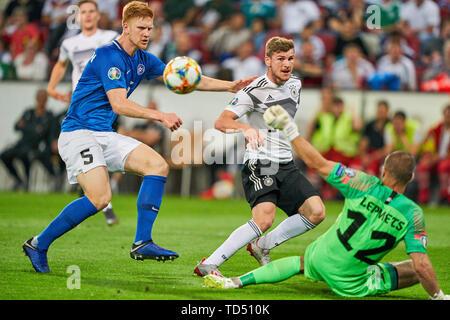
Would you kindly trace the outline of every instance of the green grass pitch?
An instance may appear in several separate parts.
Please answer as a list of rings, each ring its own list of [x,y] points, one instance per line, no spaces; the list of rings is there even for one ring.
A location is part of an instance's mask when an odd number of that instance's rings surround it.
[[[223,242],[234,229],[250,219],[250,209],[244,200],[203,201],[196,198],[183,199],[166,195],[152,233],[156,243],[179,253],[180,257],[172,262],[136,261],[129,258],[129,251],[134,237],[136,221],[136,195],[115,195],[112,202],[121,224],[108,228],[103,215],[99,213],[85,221],[75,229],[56,240],[50,248],[48,255],[51,274],[37,274],[22,252],[21,246],[24,241],[42,231],[64,206],[77,197],[73,194],[44,194],[0,193],[0,243],[1,247],[0,270],[0,299],[75,299],[102,299],[197,300],[263,300],[342,299],[331,292],[324,283],[308,280],[302,275],[295,276],[282,283],[253,286],[238,290],[221,290],[204,288],[202,279],[193,275],[193,270],[197,262],[211,253]],[[439,284],[445,293],[450,293],[449,264],[449,239],[450,207],[424,208],[426,226],[429,237],[428,252],[436,272]],[[272,259],[303,254],[306,246],[324,232],[335,220],[342,206],[342,202],[326,202],[327,218],[317,228],[274,249],[271,254]],[[225,276],[238,276],[257,267],[257,263],[244,248],[220,267]],[[365,299],[427,299],[428,295],[419,285],[382,296]],[[68,289],[67,282],[72,273],[67,273],[68,266],[79,266],[81,276],[80,289]],[[402,242],[394,251],[387,255],[383,261],[399,261],[408,259]],[[278,224],[286,215],[279,210],[274,225]]]

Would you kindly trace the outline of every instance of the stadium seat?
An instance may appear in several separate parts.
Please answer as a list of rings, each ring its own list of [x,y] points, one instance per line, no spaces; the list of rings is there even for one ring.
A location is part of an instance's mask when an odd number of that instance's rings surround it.
[[[204,44],[206,43],[206,37],[203,33],[197,32],[189,32],[189,36],[191,40],[193,48],[198,50],[201,52],[202,56],[202,64],[209,63],[211,60],[211,54]]]
[[[325,33],[321,32],[323,33],[319,33],[315,35],[320,38],[324,44],[326,53],[326,55],[333,53],[336,45],[336,40],[335,36],[331,33]]]

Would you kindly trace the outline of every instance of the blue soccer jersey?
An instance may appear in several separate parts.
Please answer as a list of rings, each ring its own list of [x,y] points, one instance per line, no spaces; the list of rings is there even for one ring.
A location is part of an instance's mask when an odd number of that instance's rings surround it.
[[[143,78],[150,79],[158,77],[162,75],[165,67],[165,64],[155,56],[143,50],[137,50],[134,56],[130,56],[122,47],[116,39],[113,42],[107,45],[97,48],[94,54],[86,66],[72,96],[71,103],[66,116],[62,123],[61,131],[68,132],[80,129],[85,129],[95,131],[113,131],[112,126],[117,116],[113,111],[106,92],[112,89],[123,88],[127,89],[127,96],[128,98],[142,80]]]

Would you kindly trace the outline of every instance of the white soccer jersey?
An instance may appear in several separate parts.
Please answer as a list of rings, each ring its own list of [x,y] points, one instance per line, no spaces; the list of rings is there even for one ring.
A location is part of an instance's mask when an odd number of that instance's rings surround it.
[[[87,63],[94,53],[97,48],[110,42],[120,36],[117,32],[110,30],[102,30],[98,29],[96,33],[89,37],[87,37],[81,33],[69,38],[65,39],[62,43],[60,50],[59,60],[65,62],[70,59],[73,67],[72,78],[72,90],[74,91],[78,82]]]
[[[267,126],[263,118],[264,112],[271,106],[279,104],[294,118],[300,102],[301,80],[293,76],[284,84],[279,86],[271,81],[265,75],[256,79],[248,86],[237,93],[235,97],[225,109],[235,113],[239,118],[246,114],[250,126],[259,130],[260,135],[264,138],[265,143],[256,150],[251,148],[250,144],[247,145],[246,151],[244,157],[244,162],[250,159],[268,160],[279,163],[287,163],[293,159],[291,146],[289,141],[282,132]]]

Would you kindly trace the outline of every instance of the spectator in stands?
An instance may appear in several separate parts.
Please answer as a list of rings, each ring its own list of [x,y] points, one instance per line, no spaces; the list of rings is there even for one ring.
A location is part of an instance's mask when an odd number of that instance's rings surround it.
[[[427,64],[427,68],[424,73],[422,80],[425,81],[430,80],[435,78],[442,73],[445,73],[450,76],[450,38],[444,45],[442,50],[434,50],[426,60]]]
[[[168,42],[167,43],[163,35],[163,25],[159,23],[155,23],[154,26],[153,30],[151,35],[150,42],[146,50],[162,60],[163,58],[164,60],[163,53],[165,48]]]
[[[302,46],[303,42],[309,42],[313,47],[313,55],[314,59],[318,61],[324,59],[326,54],[325,50],[325,46],[321,38],[315,35],[314,23],[309,23],[311,24],[306,25],[300,33],[293,38],[295,52],[302,52]]]
[[[389,47],[392,42],[396,42],[400,43],[402,48],[403,54],[411,59],[415,60],[418,56],[419,52],[417,46],[418,44],[420,48],[420,41],[416,39],[415,40],[415,36],[411,36],[407,39],[402,32],[398,31],[393,31],[388,34],[382,34],[384,40],[382,43],[382,48],[381,52],[387,52]],[[417,43],[414,41],[417,40]]]
[[[227,23],[215,30],[208,36],[207,43],[209,50],[221,61],[231,56],[236,55],[238,49],[243,43],[251,38],[251,31],[245,27],[246,22],[245,17],[242,13],[236,11],[231,17]]]
[[[355,44],[349,44],[344,50],[344,58],[336,61],[332,64],[331,79],[331,84],[334,88],[347,89],[360,89],[364,87],[366,79],[371,77],[374,74],[375,70],[371,63],[362,57],[360,47]]]
[[[441,204],[450,204],[450,130],[450,105],[447,105],[443,112],[443,120],[429,130],[423,144],[422,154],[417,167],[417,176],[419,189],[418,200],[421,203],[428,203],[430,199],[430,180],[432,174],[437,174],[439,183],[439,199]]]
[[[377,75],[384,75],[389,74],[397,76],[399,81],[399,85],[397,90],[416,90],[417,86],[416,71],[413,61],[404,55],[402,49],[400,42],[390,42],[388,49],[387,54],[383,56],[378,60],[377,65]],[[390,87],[389,89],[395,90],[395,87]],[[377,85],[376,87],[378,90],[379,88]]]
[[[109,21],[113,22],[118,19],[118,8],[119,0],[102,0],[100,1],[96,1],[98,6],[98,11],[102,14],[106,14],[106,17],[107,15]],[[101,28],[106,30],[110,28]]]
[[[183,32],[177,34],[174,40],[168,43],[163,53],[163,60],[167,63],[172,59],[178,56],[187,56],[195,60],[199,63],[201,63],[202,55],[200,51],[196,49],[192,48],[192,43],[189,35],[187,32]]]
[[[405,113],[401,111],[397,111],[394,115],[390,123],[386,124],[384,137],[385,141],[385,155],[387,155],[394,151],[399,150],[407,151],[413,156],[417,158],[422,140],[422,134],[419,122],[411,118],[407,118]],[[417,196],[417,190],[418,186],[417,175],[407,188],[405,192],[406,196],[415,201]]]
[[[327,28],[331,31],[339,33],[341,30],[342,22],[347,20],[351,20],[356,31],[361,31],[364,27],[364,20],[366,12],[366,0],[350,0],[348,1],[337,1],[332,4],[326,0],[327,5],[326,8],[326,22]]]
[[[444,47],[445,42],[450,39],[450,18],[446,18],[448,19],[443,20],[441,25],[440,32],[440,36],[426,41],[422,49],[422,53],[425,59],[430,56],[435,52],[438,51],[442,55]],[[426,64],[429,61],[425,61]]]
[[[389,113],[389,103],[385,100],[380,100],[377,105],[376,115],[374,119],[366,124],[363,130],[361,139],[358,146],[359,152],[359,157],[357,161],[354,161],[352,167],[355,169],[361,170],[375,176],[379,176],[379,170],[385,156],[384,144],[384,133],[386,124],[390,122]]]
[[[243,0],[241,3],[241,12],[245,15],[247,23],[247,27],[253,26],[254,19],[270,20],[276,18],[276,6],[275,1],[271,0]]]
[[[402,30],[406,35],[413,34],[418,34],[419,38],[423,42],[431,38],[437,37],[439,33],[440,17],[440,12],[439,7],[433,0],[410,0],[403,3],[400,12]]]
[[[27,12],[22,8],[19,7],[15,9],[13,14],[15,22],[16,27],[15,31],[11,34],[10,43],[10,50],[13,60],[21,53],[24,51],[24,43],[31,40],[37,42],[39,39],[39,31],[35,23],[29,23]]]
[[[16,8],[20,8],[25,10],[29,22],[38,22],[41,18],[41,14],[42,8],[44,4],[44,0],[13,0],[9,2],[4,11],[5,24],[9,25],[14,12]]]
[[[278,18],[281,22],[281,31],[286,34],[289,34],[293,36],[300,33],[306,25],[312,22],[317,23],[320,19],[321,14],[318,6],[314,1],[304,0],[300,1],[294,0],[283,0],[279,2],[277,10]]]
[[[350,166],[357,156],[360,134],[363,124],[361,118],[351,109],[345,110],[344,100],[335,96],[331,106],[331,112],[323,112],[318,115],[315,130],[312,136],[311,144],[324,155],[324,157],[330,160],[342,163],[346,166]],[[324,199],[334,198],[336,194],[334,189],[328,188],[325,183],[322,190]],[[313,178],[312,181],[317,180]]]
[[[222,67],[231,71],[231,80],[242,79],[257,75],[264,74],[266,70],[265,64],[258,58],[254,54],[254,46],[252,40],[247,40],[240,46],[237,52],[237,56],[227,59],[222,63]]]
[[[415,157],[417,156],[420,148],[420,144],[422,141],[422,133],[420,129],[420,123],[413,119],[407,118],[405,113],[402,111],[397,111],[394,115],[390,123],[386,124],[384,137],[385,141],[385,155],[389,154],[394,151],[399,150],[407,151],[408,152]]]
[[[306,39],[302,44],[299,54],[297,54],[294,66],[294,70],[299,74],[299,76],[302,80],[302,87],[309,87],[316,86],[321,84],[324,73],[324,67],[322,61],[315,56],[314,51],[314,47],[313,43]]]
[[[67,95],[69,98],[66,105],[66,108],[53,116],[52,134],[50,135],[52,136],[50,145],[51,159],[52,164],[55,169],[55,191],[61,191],[64,181],[66,181],[67,174],[66,173],[66,166],[64,162],[59,154],[58,147],[58,140],[61,130],[61,126],[63,121],[67,114],[68,109],[70,105],[70,99],[72,95],[72,92],[68,92]],[[72,187],[73,191],[76,190],[76,186]]]
[[[197,16],[196,21],[200,28],[202,33],[206,35],[211,33],[214,29],[224,21],[228,19],[233,14],[234,8],[234,3],[229,0],[196,0],[198,7],[196,15]]]
[[[177,0],[165,0],[163,7],[163,11],[165,15],[167,21],[171,22],[179,19],[183,20],[188,26],[193,19],[195,14],[195,0],[185,0],[181,1]]]
[[[257,17],[255,19],[254,17],[251,27],[251,38],[253,39],[254,49],[255,47],[255,52],[259,52],[264,46],[265,41],[267,37],[268,26],[266,22],[263,18]]]
[[[14,61],[14,64],[18,80],[35,80],[35,81],[47,79],[49,62],[47,57],[45,53],[39,51],[37,41],[29,40],[25,45],[25,51],[18,55]]]
[[[69,31],[67,36],[74,35],[79,31],[74,29],[72,30],[67,30],[67,19],[71,10],[68,10],[71,5],[76,5],[77,0],[45,0],[45,2],[42,11],[42,16],[41,23],[49,28],[49,36],[45,45],[45,50],[49,56],[57,57],[57,53],[55,49],[59,46],[59,40]]]
[[[340,26],[339,33],[336,40],[336,45],[333,53],[336,59],[340,59],[344,53],[344,49],[350,44],[357,46],[360,50],[364,57],[368,57],[369,54],[366,46],[359,34],[354,22],[350,19],[344,19]]]
[[[321,88],[320,94],[320,98],[321,104],[316,115],[314,116],[308,124],[308,125],[305,137],[310,143],[315,130],[318,128],[318,119],[321,114],[331,112],[332,104],[333,104],[334,92],[332,88],[332,87],[325,86]]]
[[[424,80],[421,84],[421,90],[424,91],[450,92],[450,40],[447,40],[444,46],[444,57],[441,57],[439,52],[435,51],[432,57],[431,63],[425,73],[423,79]]]
[[[5,47],[4,42],[0,37],[0,80],[5,79],[11,79],[12,77],[13,72],[12,63],[12,59],[10,54],[8,50]]]
[[[50,158],[51,154],[50,147],[52,139],[53,119],[53,114],[46,109],[47,97],[47,92],[42,89],[37,91],[36,98],[35,107],[26,110],[21,117],[16,123],[14,128],[22,134],[19,141],[12,146],[3,151],[0,156],[8,171],[11,174],[15,181],[13,189],[17,191],[20,187],[28,191],[28,186],[31,164],[35,159],[40,161],[53,177],[55,174]],[[17,159],[23,163],[25,171],[25,181],[20,177],[12,161]]]
[[[310,142],[316,131],[320,131],[319,118],[323,119],[322,118],[331,113],[333,102],[335,95],[332,87],[325,86],[320,89],[320,105],[317,112],[311,119],[308,123],[306,130],[305,138]],[[311,170],[306,169],[308,173],[308,176],[312,184],[318,188],[323,184],[319,175],[315,174],[315,172]]]

